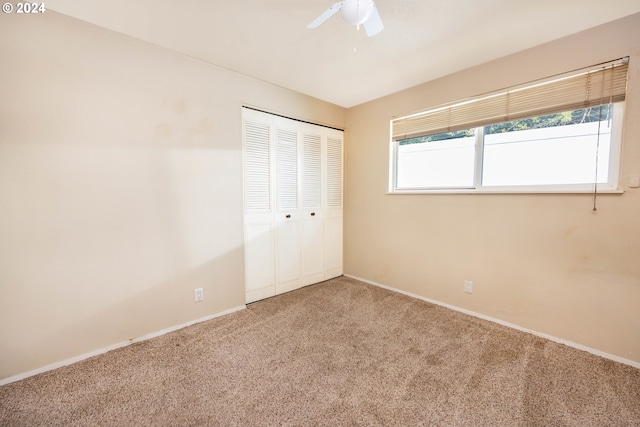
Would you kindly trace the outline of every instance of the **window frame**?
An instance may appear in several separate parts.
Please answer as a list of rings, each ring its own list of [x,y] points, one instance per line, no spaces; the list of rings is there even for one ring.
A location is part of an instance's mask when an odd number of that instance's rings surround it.
[[[561,194],[582,193],[598,193],[621,194],[624,190],[620,187],[619,179],[621,163],[622,143],[622,130],[625,107],[625,101],[614,102],[611,127],[611,143],[609,155],[609,174],[607,183],[570,184],[495,186],[486,186],[482,184],[484,148],[484,125],[475,128],[475,144],[474,181],[471,187],[413,188],[397,188],[398,163],[398,151],[399,141],[395,141],[390,130],[389,175],[389,188],[387,194],[534,194],[557,193]]]

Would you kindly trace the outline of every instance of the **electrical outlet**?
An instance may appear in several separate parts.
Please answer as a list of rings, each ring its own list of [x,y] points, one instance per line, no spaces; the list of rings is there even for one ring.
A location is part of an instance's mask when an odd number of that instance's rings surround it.
[[[468,280],[465,280],[464,283],[464,292],[467,293],[471,294],[473,291],[473,282]]]
[[[198,289],[194,289],[194,302],[201,302],[204,300],[203,289],[204,288],[196,288]]]

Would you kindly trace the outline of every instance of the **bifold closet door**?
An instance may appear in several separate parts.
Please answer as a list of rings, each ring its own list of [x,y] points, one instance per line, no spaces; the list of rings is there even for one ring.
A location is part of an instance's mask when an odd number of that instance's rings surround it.
[[[244,193],[246,303],[251,302],[342,275],[342,238],[343,132],[244,108],[243,115]]]
[[[302,157],[302,268],[302,285],[315,283],[324,280],[324,215],[322,195],[322,172],[323,168],[322,155],[322,136],[320,128],[308,126],[303,132],[302,141],[303,150]]]
[[[276,295],[301,287],[301,225],[299,207],[299,134],[296,123],[289,120],[278,118],[275,122],[275,176],[276,180],[275,237],[276,287]]]
[[[244,223],[245,283],[246,299],[247,303],[275,295],[275,264],[272,201],[272,135],[273,125],[269,120],[265,120],[258,115],[250,113],[243,115],[244,169]]]
[[[327,130],[326,145],[326,170],[324,179],[326,191],[325,228],[325,279],[336,277],[342,275],[343,271],[343,132]]]

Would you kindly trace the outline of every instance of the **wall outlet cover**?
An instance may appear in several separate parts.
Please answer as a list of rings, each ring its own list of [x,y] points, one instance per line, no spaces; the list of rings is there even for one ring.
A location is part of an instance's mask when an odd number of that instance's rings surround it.
[[[467,293],[472,293],[473,291],[473,282],[468,280],[465,280],[464,283],[464,292]]]
[[[202,288],[196,288],[198,289],[194,289],[194,302],[199,302],[203,301],[204,297]]]

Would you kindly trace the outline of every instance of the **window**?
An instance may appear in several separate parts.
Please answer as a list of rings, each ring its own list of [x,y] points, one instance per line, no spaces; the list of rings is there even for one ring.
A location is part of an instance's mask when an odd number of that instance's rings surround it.
[[[392,192],[462,191],[467,192],[543,192],[547,191],[566,192],[595,191],[617,191],[622,118],[626,88],[627,60],[621,60],[568,76],[526,86],[392,120],[392,160],[390,186]]]
[[[407,139],[398,141],[397,156],[397,188],[472,188],[474,184],[474,176],[476,144],[475,129],[466,129],[460,131],[443,133]]]

